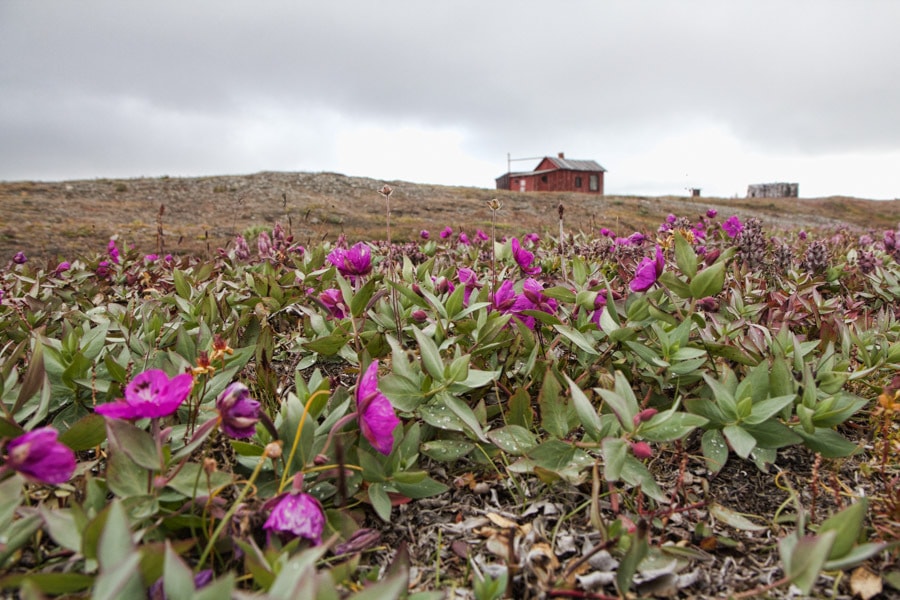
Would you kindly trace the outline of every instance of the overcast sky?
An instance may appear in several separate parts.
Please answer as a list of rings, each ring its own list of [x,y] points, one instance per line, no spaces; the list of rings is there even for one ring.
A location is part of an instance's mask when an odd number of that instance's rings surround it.
[[[566,154],[567,158],[596,160],[607,169],[607,194],[683,194],[687,187],[701,187],[705,196],[744,196],[748,183],[798,181],[802,197],[846,195],[868,198],[900,198],[900,2],[892,0],[807,1],[727,0],[694,1],[366,0],[250,0],[244,1],[0,0],[0,180],[239,174],[263,171],[332,171],[356,176],[491,188],[513,158]],[[531,170],[538,161],[512,162],[513,170]]]

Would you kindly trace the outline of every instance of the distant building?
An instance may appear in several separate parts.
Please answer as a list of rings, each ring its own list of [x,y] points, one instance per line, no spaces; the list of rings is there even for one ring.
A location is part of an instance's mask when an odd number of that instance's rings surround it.
[[[778,182],[780,183],[752,184],[748,186],[747,197],[750,198],[794,198],[798,197],[799,187],[799,183],[790,183]]]
[[[533,171],[509,172],[495,179],[497,189],[525,192],[556,191],[577,192],[602,195],[604,191],[604,176],[606,169],[593,160],[580,160],[566,159],[564,153],[560,152],[557,157],[543,157]]]

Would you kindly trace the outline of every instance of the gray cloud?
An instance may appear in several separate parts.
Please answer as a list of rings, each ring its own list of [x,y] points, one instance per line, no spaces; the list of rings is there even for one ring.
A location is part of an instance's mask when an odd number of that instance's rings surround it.
[[[307,3],[182,2],[124,3],[107,0],[47,3],[6,0],[0,9],[0,179],[152,173],[245,172],[262,168],[328,169],[338,161],[337,132],[374,123],[388,129],[411,125],[428,129],[454,129],[465,133],[464,150],[477,159],[499,163],[507,151],[524,154],[580,151],[604,164],[622,162],[665,138],[712,126],[726,130],[750,151],[801,157],[900,151],[900,79],[896,62],[900,44],[892,29],[900,19],[900,4],[889,2],[652,1],[570,2],[551,6],[544,2],[407,1]]]

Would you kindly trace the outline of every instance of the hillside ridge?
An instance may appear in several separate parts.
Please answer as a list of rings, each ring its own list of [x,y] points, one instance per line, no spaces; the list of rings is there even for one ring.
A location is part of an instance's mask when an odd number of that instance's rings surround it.
[[[4,215],[0,229],[0,256],[9,257],[22,250],[30,258],[52,261],[102,253],[112,235],[144,252],[211,253],[229,244],[239,232],[251,234],[280,222],[301,243],[335,239],[342,233],[352,240],[385,238],[386,205],[379,191],[385,183],[395,189],[391,199],[392,237],[396,240],[415,240],[423,229],[436,233],[449,225],[456,233],[490,229],[489,199],[498,198],[504,205],[496,214],[498,235],[520,235],[531,231],[554,236],[559,230],[558,205],[564,206],[564,226],[567,233],[583,232],[595,234],[603,226],[625,235],[635,231],[654,231],[669,213],[696,220],[712,207],[724,218],[733,214],[745,219],[756,215],[771,234],[784,227],[800,227],[815,231],[847,225],[861,233],[897,227],[900,216],[900,200],[880,201],[843,197],[766,199],[662,196],[597,196],[574,193],[522,193],[484,188],[406,182],[343,175],[339,173],[264,171],[252,174],[187,177],[152,177],[88,179],[54,182],[24,181],[0,182],[0,204]]]

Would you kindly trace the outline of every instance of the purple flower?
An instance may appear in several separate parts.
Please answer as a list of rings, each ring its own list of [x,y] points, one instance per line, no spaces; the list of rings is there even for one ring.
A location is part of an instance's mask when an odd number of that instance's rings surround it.
[[[798,233],[799,240],[805,240],[807,239],[807,235],[806,231],[802,230]]]
[[[156,262],[159,258],[157,254],[148,254],[144,256],[144,262],[150,264]]]
[[[600,320],[607,301],[608,291],[603,293],[598,293],[594,301],[594,309],[591,314],[590,319],[599,329],[600,325]]]
[[[630,289],[636,292],[645,291],[651,287],[657,280],[663,271],[665,261],[663,253],[660,247],[656,246],[655,258],[645,257],[638,266],[636,270],[635,275],[630,284]]]
[[[490,239],[490,238],[483,230],[479,229],[477,229],[476,234],[476,238],[480,241],[486,241]]]
[[[430,236],[430,234],[428,230],[421,230],[420,233],[420,237],[424,240],[428,240]]]
[[[503,281],[498,289],[493,292],[491,300],[494,308],[503,313],[511,312],[518,295],[514,291],[512,282],[508,279]]]
[[[457,271],[457,275],[460,283],[464,286],[464,304],[468,305],[472,292],[483,286],[477,281],[477,276],[473,270],[465,267],[460,267]]]
[[[23,264],[27,262],[27,258],[24,252],[20,251],[15,254],[13,258],[13,262],[16,264]]]
[[[235,239],[235,257],[240,260],[248,260],[250,257],[250,251],[249,246],[246,240],[242,235],[238,235]]]
[[[108,277],[110,274],[110,266],[109,262],[104,260],[105,261],[100,261],[97,267],[95,272],[97,277],[104,278]]]
[[[166,263],[170,263],[174,262],[174,258],[172,254],[166,254],[164,258],[164,260]]]
[[[260,403],[250,397],[249,389],[243,384],[239,382],[234,382],[228,386],[216,400],[216,407],[220,415],[222,428],[227,435],[234,438],[246,438],[254,436],[256,425],[260,417]]]
[[[347,307],[345,303],[340,289],[327,289],[320,293],[318,297],[319,301],[323,304],[333,318],[342,319],[347,316]]]
[[[721,227],[731,239],[735,237],[743,230],[743,226],[737,215],[730,217],[722,223]]]
[[[71,265],[68,261],[64,261],[59,263],[54,272],[56,276],[60,276],[64,272],[70,270]]]
[[[536,233],[532,232],[527,234],[523,237],[523,241],[527,244],[534,246],[540,241],[540,236]]]
[[[42,427],[26,433],[10,441],[6,447],[7,458],[3,468],[12,469],[31,479],[50,484],[58,484],[68,481],[75,469],[76,463],[73,451],[67,446],[57,441],[58,435],[57,430],[51,427]]]
[[[666,218],[666,222],[669,224],[674,224],[677,219],[676,215],[669,213]]]
[[[543,294],[543,285],[535,279],[529,278],[523,282],[523,293],[517,297],[512,309],[515,316],[531,329],[535,329],[536,323],[535,318],[528,315],[521,314],[522,311],[529,310],[539,310],[553,315],[557,310],[558,304],[556,300],[548,297]]]
[[[614,236],[613,232],[609,229],[603,226],[600,230],[600,235],[604,237],[612,237]]]
[[[470,241],[466,233],[462,232],[461,232],[458,239],[460,243],[467,246],[470,245]]]
[[[522,271],[529,275],[535,275],[541,272],[541,268],[538,266],[532,266],[535,257],[533,253],[521,246],[518,239],[514,237],[511,240],[511,246],[514,259]]]
[[[706,217],[712,219],[716,217],[718,213],[716,209],[712,208],[711,208],[706,211]]]
[[[273,250],[272,241],[267,231],[261,231],[258,236],[257,241],[257,249],[259,257],[264,259],[269,258],[273,255]]]
[[[324,512],[318,500],[309,494],[297,491],[293,491],[282,496],[263,525],[264,529],[271,533],[288,534],[310,540],[315,545],[321,544],[325,521]]]
[[[646,239],[646,236],[639,232],[635,232],[629,236],[629,240],[632,245],[640,246]]]
[[[120,261],[120,255],[114,239],[110,239],[108,244],[107,251],[110,258],[113,263],[118,264]]]
[[[451,227],[447,226],[439,234],[442,239],[446,239],[452,235],[453,231]]]
[[[134,377],[125,389],[125,398],[118,401],[97,406],[94,411],[107,417],[127,420],[164,417],[173,414],[190,393],[194,381],[190,374],[183,373],[170,379],[163,370],[153,369],[143,372]]]
[[[389,400],[379,391],[377,385],[378,361],[373,361],[361,377],[356,390],[356,396],[360,427],[362,434],[376,450],[385,455],[389,455],[393,447],[393,431],[400,423]]]
[[[355,283],[357,279],[370,273],[372,269],[371,251],[368,245],[359,242],[349,249],[340,248],[336,248],[327,256],[327,260],[338,269],[342,276]]]

